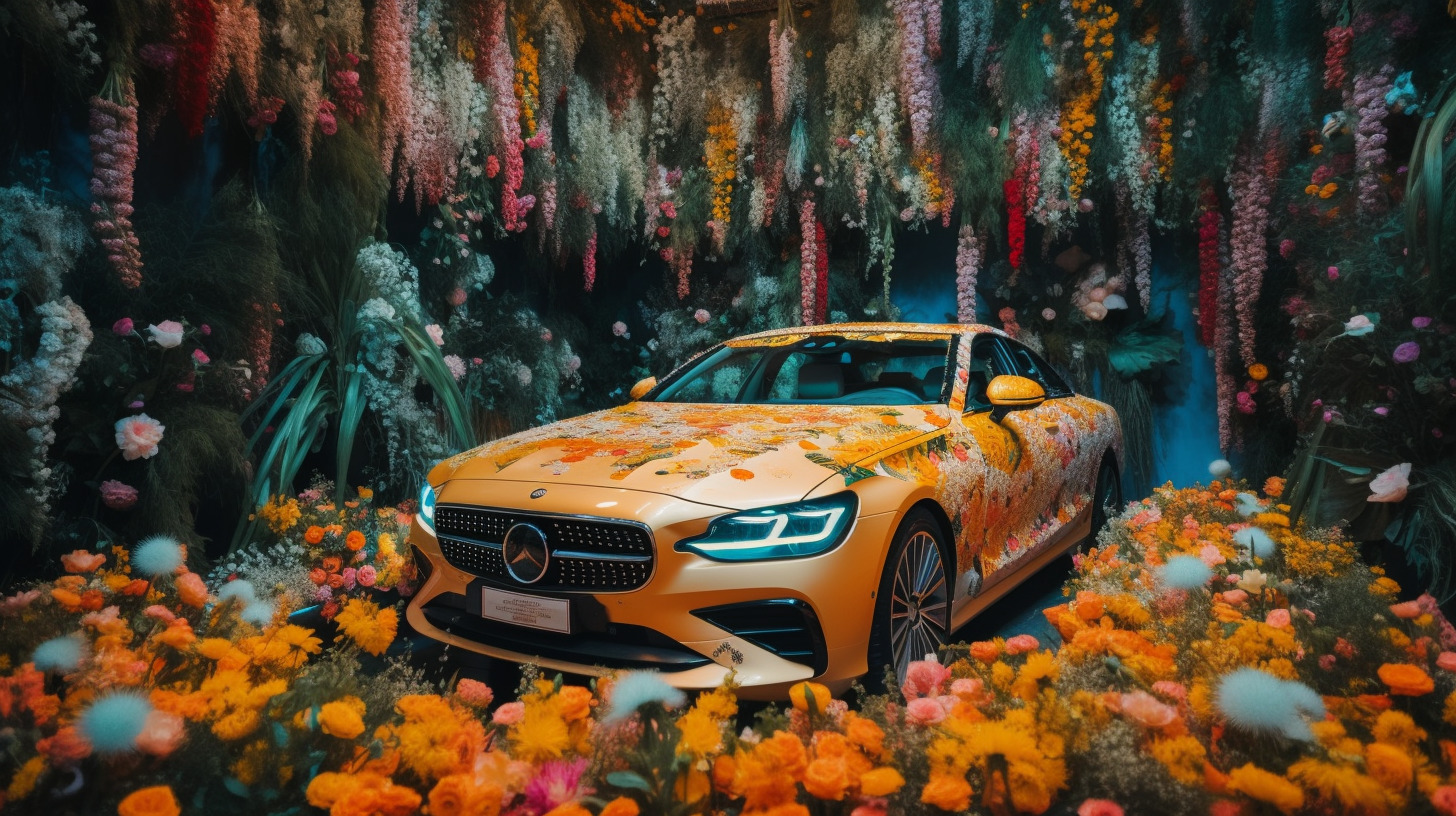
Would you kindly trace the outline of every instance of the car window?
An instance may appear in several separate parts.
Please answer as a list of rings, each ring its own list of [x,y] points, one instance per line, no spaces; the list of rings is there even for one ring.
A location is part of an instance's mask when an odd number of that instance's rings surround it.
[[[1037,354],[1019,343],[1003,338],[997,338],[1004,348],[1009,362],[1013,367],[1012,371],[1007,372],[1031,379],[1041,384],[1048,398],[1070,397],[1073,393],[1058,373]]]
[[[1011,373],[1010,367],[998,353],[994,336],[976,336],[973,340],[966,394],[966,411],[984,410],[991,407],[986,397],[986,391],[991,379],[1002,374]]]
[[[942,400],[950,338],[942,337],[886,339],[815,335],[793,344],[782,346],[726,346],[713,350],[669,378],[651,400],[669,402],[802,404],[813,403],[845,405],[907,405],[935,403]]]

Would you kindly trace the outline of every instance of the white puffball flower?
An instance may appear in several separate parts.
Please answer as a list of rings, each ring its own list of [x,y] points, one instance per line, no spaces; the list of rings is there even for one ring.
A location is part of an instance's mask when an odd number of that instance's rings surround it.
[[[132,553],[131,560],[132,567],[138,572],[153,577],[174,573],[184,562],[182,546],[175,538],[159,535],[143,540]]]
[[[1209,472],[1215,479],[1223,479],[1230,475],[1232,471],[1232,465],[1225,459],[1216,459],[1211,462],[1208,467]]]

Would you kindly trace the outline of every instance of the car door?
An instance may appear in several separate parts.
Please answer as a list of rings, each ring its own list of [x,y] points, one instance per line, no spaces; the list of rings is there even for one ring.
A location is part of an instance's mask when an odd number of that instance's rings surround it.
[[[1072,394],[1038,357],[1019,344],[991,334],[979,335],[973,341],[962,424],[975,439],[985,465],[985,497],[979,560],[985,585],[991,585],[1004,578],[1023,560],[1041,550],[1064,520],[1064,456],[1075,451],[1075,434],[1064,428],[1056,401]],[[1000,421],[996,421],[984,396],[985,383],[999,375],[1024,376],[1039,382],[1047,392],[1048,400],[1040,406],[1008,412]]]

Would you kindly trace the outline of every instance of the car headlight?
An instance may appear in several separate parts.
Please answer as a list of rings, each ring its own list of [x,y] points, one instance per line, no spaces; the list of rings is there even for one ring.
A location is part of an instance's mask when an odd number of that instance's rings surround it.
[[[435,535],[434,521],[436,502],[436,492],[426,479],[423,484],[419,496],[419,510],[417,518],[421,526],[432,535]]]
[[[857,496],[852,492],[845,492],[825,498],[757,509],[714,518],[705,534],[677,542],[675,551],[690,552],[717,561],[748,561],[807,557],[827,552],[842,543],[856,516]]]

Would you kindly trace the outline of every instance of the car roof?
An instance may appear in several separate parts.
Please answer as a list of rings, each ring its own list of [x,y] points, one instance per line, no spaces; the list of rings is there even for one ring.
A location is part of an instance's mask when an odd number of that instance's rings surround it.
[[[1002,330],[983,324],[887,322],[853,322],[782,328],[729,338],[725,344],[732,346],[754,346],[758,341],[777,339],[790,342],[796,338],[820,335],[850,335],[865,339],[878,338],[893,340],[903,336],[926,335],[948,336],[952,335],[989,333],[1001,336],[1007,336]]]

